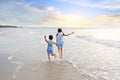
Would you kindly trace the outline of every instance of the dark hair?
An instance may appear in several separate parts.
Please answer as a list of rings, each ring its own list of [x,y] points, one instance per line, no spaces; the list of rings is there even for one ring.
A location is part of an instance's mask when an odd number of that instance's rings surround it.
[[[53,38],[53,36],[51,35],[49,35],[49,39],[52,40]]]
[[[62,29],[60,28],[58,28],[58,32],[62,32]]]

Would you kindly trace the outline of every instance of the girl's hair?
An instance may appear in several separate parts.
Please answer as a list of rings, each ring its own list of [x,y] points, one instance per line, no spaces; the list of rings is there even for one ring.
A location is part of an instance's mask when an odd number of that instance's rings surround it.
[[[58,32],[62,32],[62,29],[60,28],[58,28]]]
[[[59,32],[60,34],[62,31],[63,35],[64,35],[64,34],[61,28],[58,28],[58,33],[56,35],[57,37]]]
[[[51,35],[49,35],[49,39],[52,40],[53,38],[53,36]]]

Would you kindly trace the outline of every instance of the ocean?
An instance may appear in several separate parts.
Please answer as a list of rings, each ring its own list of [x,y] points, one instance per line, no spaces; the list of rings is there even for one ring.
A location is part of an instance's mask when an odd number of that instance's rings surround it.
[[[74,34],[66,37],[64,37],[63,57],[63,61],[65,60],[69,62],[75,69],[79,74],[80,76],[84,76],[86,78],[83,80],[119,80],[120,78],[120,38],[119,33],[120,35],[120,29],[118,28],[107,28],[93,29],[67,28],[63,28],[63,32],[66,33],[74,32]],[[55,37],[57,32],[57,28],[0,28],[0,65],[1,63],[0,70],[0,79],[3,80],[18,80],[20,79],[16,79],[19,74],[19,72],[21,72],[24,65],[33,64],[43,64],[47,62],[48,62],[46,49],[47,45],[44,40],[44,35],[49,36],[49,35],[53,35],[53,41],[55,41]],[[57,59],[51,58],[51,61],[60,64],[60,62],[57,56]],[[57,55],[58,56],[57,48],[54,44],[54,51]],[[35,66],[31,68],[33,69],[32,70],[40,68]],[[80,79],[75,79],[78,80]]]

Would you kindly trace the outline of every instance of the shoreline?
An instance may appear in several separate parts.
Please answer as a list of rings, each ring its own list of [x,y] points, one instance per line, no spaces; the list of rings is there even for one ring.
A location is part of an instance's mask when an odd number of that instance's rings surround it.
[[[54,61],[48,62],[38,64],[34,63],[36,64],[26,64],[19,70],[20,71],[16,73],[16,77],[12,80],[27,80],[25,79],[32,80],[86,80],[84,76],[80,75],[80,74],[72,65],[72,64],[65,60],[61,61],[55,62]]]

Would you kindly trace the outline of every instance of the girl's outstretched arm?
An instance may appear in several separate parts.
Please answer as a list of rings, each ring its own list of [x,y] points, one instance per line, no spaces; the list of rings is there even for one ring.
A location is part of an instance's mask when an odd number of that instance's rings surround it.
[[[44,36],[44,40],[47,42],[48,42],[46,38],[46,36]]]
[[[68,36],[72,34],[74,34],[74,32],[72,32],[68,34],[63,34],[64,36]]]

